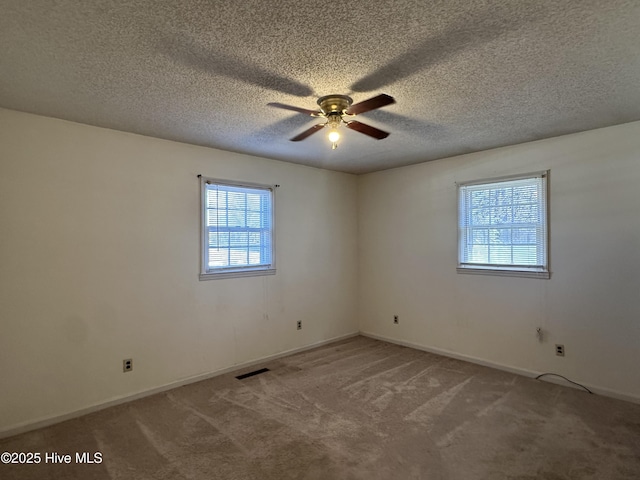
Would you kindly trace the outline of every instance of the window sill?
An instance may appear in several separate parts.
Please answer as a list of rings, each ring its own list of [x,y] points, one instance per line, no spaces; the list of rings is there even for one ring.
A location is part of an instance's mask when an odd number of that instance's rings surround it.
[[[234,270],[219,272],[206,273],[202,273],[198,276],[200,281],[221,279],[224,278],[231,278],[248,277],[270,275],[274,275],[276,272],[275,268],[270,269],[242,270]]]
[[[534,270],[519,270],[504,268],[465,266],[460,266],[456,268],[457,273],[479,275],[490,275],[501,276],[516,277],[533,278],[550,279],[550,271]]]

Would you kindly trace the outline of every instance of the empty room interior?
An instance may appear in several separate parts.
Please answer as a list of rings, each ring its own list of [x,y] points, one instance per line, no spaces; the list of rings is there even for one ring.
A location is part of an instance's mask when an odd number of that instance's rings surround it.
[[[639,479],[640,467],[640,2],[630,0],[448,1],[295,2],[291,0],[210,1],[0,0],[0,478],[5,479],[549,479]]]

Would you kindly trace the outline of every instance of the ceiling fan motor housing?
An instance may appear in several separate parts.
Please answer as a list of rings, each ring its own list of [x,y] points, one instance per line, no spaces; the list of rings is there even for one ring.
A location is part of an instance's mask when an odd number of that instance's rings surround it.
[[[349,96],[343,95],[333,94],[325,96],[319,98],[317,102],[321,110],[325,116],[329,116],[331,114],[336,114],[341,115],[345,113],[348,108],[352,105],[353,101]]]

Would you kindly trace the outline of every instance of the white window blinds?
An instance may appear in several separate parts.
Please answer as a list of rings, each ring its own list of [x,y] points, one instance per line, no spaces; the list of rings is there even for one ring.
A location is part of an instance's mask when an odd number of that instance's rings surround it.
[[[230,184],[206,179],[203,184],[204,190],[203,227],[203,274],[219,273],[248,272],[273,269],[273,191],[271,187],[246,186]]]
[[[546,172],[526,177],[459,185],[459,268],[469,268],[540,272],[547,272],[547,235]]]

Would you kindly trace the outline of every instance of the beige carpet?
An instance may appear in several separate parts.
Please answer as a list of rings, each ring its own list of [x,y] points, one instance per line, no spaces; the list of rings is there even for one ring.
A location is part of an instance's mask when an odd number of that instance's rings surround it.
[[[234,379],[237,372],[170,391],[53,426],[0,441],[0,451],[72,454],[72,464],[0,465],[1,479],[170,479],[175,480],[200,479],[324,479],[550,479],[640,479],[640,406],[362,337],[358,337],[263,364],[271,371],[241,380]],[[102,453],[102,464],[75,464],[75,452]]]

